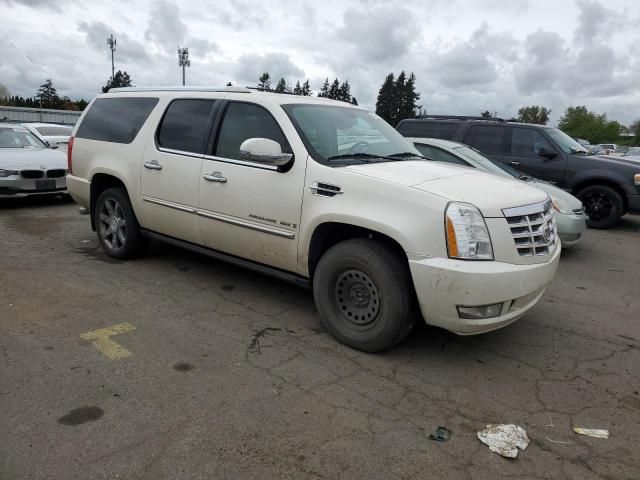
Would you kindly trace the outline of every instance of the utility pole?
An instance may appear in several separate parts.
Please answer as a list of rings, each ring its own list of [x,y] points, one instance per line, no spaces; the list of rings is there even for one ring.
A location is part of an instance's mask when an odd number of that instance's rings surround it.
[[[107,39],[107,43],[110,48],[111,52],[112,68],[112,78],[111,76],[112,82],[113,82],[115,78],[114,61],[114,52],[116,49],[116,40],[113,36],[113,34],[111,34]]]
[[[190,67],[189,52],[187,47],[181,49],[178,45],[178,51],[179,66],[182,67],[182,85],[185,86],[185,71],[186,67]]]

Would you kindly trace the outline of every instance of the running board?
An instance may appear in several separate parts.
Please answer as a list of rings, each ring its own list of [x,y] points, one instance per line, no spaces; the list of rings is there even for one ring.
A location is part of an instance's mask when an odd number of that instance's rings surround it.
[[[141,228],[141,232],[144,236],[171,244],[178,247],[187,249],[200,254],[257,272],[266,275],[306,288],[311,288],[311,284],[310,280],[299,275],[262,264],[244,259],[215,250],[151,231]]]

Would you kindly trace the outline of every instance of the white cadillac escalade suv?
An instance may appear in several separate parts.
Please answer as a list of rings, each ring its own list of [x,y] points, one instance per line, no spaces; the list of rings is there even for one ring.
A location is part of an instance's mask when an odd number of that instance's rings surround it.
[[[560,253],[553,211],[545,193],[520,182],[464,168],[424,161],[417,150],[381,118],[364,109],[337,101],[232,88],[182,88],[127,88],[100,95],[88,106],[75,128],[68,147],[68,191],[91,217],[91,223],[106,254],[122,259],[141,253],[149,238],[159,239],[310,287],[322,322],[337,339],[355,348],[371,352],[387,350],[405,337],[419,314],[429,324],[460,334],[476,334],[499,328],[517,320],[537,303],[556,272]]]

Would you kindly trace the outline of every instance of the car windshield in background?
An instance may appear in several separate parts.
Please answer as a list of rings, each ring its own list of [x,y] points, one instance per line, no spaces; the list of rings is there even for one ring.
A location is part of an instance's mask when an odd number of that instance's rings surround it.
[[[22,128],[0,128],[0,148],[45,148],[45,145],[34,135],[27,130]]]
[[[37,127],[34,127],[40,135],[47,136],[70,136],[72,132],[72,128],[64,126],[41,126]]]
[[[412,144],[376,114],[363,110],[347,107],[305,104],[292,104],[283,106],[306,144],[312,152],[312,156],[323,163],[342,164],[365,163],[383,161],[407,160],[423,157]]]
[[[588,150],[579,143],[569,136],[560,130],[556,128],[546,128],[545,130],[548,135],[559,145],[564,153],[580,153],[589,154]]]
[[[507,176],[511,177],[520,178],[525,176],[523,173],[509,166],[498,161],[493,160],[482,155],[478,150],[465,146],[455,147],[456,153],[461,154],[474,161],[482,166],[491,173],[503,176]]]

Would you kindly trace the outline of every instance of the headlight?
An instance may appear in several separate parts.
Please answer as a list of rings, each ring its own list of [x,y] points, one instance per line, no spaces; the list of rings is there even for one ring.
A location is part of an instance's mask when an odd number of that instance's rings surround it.
[[[19,174],[19,172],[17,171],[10,170],[0,169],[0,178],[3,178]]]
[[[490,236],[483,216],[477,208],[471,204],[452,202],[447,207],[445,214],[445,226],[448,254],[450,258],[473,260],[494,260]]]
[[[634,183],[636,186],[640,186],[640,174],[635,174],[634,177]]]
[[[559,199],[557,197],[551,196],[551,200],[553,208],[558,212],[562,214],[568,214],[572,213],[570,208],[564,203]]]

